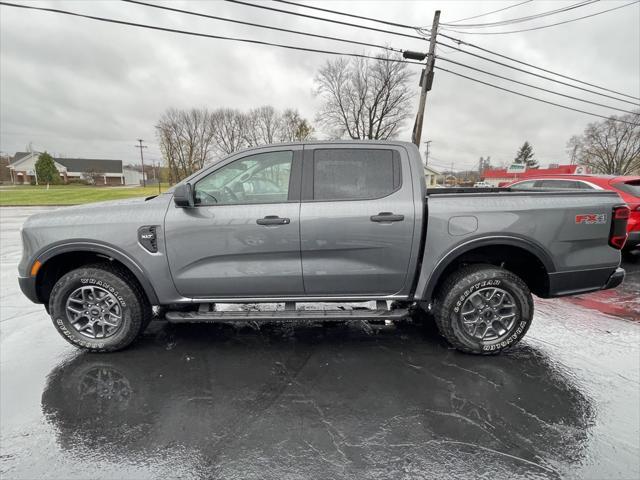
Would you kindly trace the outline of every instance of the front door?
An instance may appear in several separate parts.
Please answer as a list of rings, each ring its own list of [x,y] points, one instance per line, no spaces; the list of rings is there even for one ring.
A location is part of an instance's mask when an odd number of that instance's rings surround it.
[[[404,150],[386,146],[329,146],[305,147],[303,171],[303,190],[301,208],[301,243],[304,284],[306,295],[391,295],[399,292],[405,287],[414,238],[415,206],[409,160]]]
[[[168,261],[175,286],[181,295],[192,298],[233,297],[257,297],[303,295],[299,230],[299,198],[301,146],[278,150],[273,148],[234,159],[206,174],[193,179],[195,206],[191,208],[169,207],[165,220],[165,230]]]

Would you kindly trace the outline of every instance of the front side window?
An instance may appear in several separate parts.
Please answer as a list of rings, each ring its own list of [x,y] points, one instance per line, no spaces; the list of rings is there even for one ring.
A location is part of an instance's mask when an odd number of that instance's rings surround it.
[[[222,204],[282,203],[288,201],[289,183],[293,158],[293,151],[280,151],[254,154],[235,161],[215,171],[196,183],[195,190],[195,204],[203,206]]]
[[[398,189],[401,183],[400,159],[392,150],[374,149],[319,149],[314,151],[313,168],[313,200],[356,200],[380,198],[388,195]]]
[[[533,189],[535,186],[535,181],[526,181],[518,183],[511,185],[510,189],[514,190],[526,190]]]

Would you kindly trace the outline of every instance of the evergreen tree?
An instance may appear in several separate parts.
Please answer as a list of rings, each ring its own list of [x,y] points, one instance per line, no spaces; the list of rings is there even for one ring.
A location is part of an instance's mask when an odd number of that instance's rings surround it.
[[[518,151],[514,160],[514,163],[519,164],[525,164],[529,168],[538,168],[538,164],[537,160],[535,160],[532,146],[530,145],[528,141],[525,141]]]
[[[56,169],[54,161],[50,154],[46,152],[40,154],[36,162],[35,167],[37,177],[39,184],[55,184],[59,182],[60,178],[58,170]]]

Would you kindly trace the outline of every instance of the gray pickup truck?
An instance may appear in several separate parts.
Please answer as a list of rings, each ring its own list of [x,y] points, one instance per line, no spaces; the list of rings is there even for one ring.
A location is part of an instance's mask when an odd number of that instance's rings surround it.
[[[23,254],[19,267],[20,288],[31,301],[44,304],[60,334],[74,345],[93,351],[114,351],[130,345],[150,323],[154,307],[161,307],[168,322],[215,322],[293,320],[392,320],[408,317],[434,319],[442,335],[455,347],[467,353],[493,354],[515,344],[524,336],[533,318],[532,293],[543,298],[570,295],[615,287],[624,279],[619,250],[624,244],[628,209],[614,191],[510,191],[506,189],[426,189],[420,154],[414,145],[403,142],[347,142],[272,145],[238,152],[190,176],[172,190],[154,197],[72,207],[29,217],[22,230]],[[234,311],[215,307],[231,303],[279,303],[279,308]],[[369,308],[328,308],[329,303],[368,302]],[[325,308],[309,309],[305,302],[323,303]]]

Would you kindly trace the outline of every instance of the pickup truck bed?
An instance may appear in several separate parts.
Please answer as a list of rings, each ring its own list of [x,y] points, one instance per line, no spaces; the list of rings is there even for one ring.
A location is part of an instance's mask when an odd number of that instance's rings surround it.
[[[441,188],[427,191],[426,199],[429,221],[426,238],[426,248],[431,249],[424,259],[416,291],[420,299],[429,300],[438,278],[447,267],[450,260],[483,247],[483,254],[493,251],[496,259],[524,278],[530,278],[530,287],[537,296],[545,298],[577,294],[603,289],[610,280],[615,286],[623,273],[619,271],[619,252],[612,248],[601,248],[611,232],[610,221],[588,223],[575,220],[581,215],[602,215],[604,219],[613,206],[622,203],[613,191],[525,191],[506,188],[477,189],[469,188]]]

